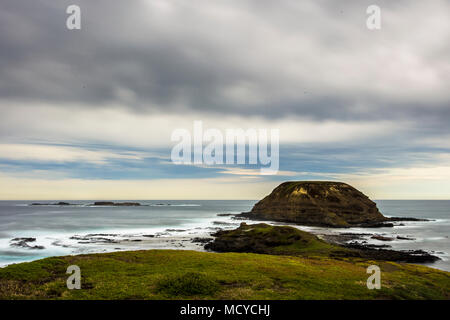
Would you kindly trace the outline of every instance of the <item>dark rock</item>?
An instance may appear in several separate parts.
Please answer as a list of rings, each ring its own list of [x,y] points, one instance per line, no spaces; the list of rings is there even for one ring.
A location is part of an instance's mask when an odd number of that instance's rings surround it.
[[[390,223],[382,222],[376,222],[374,223],[363,223],[359,225],[359,227],[370,228],[377,228],[390,227],[394,227],[394,224]]]
[[[386,218],[390,221],[434,221],[432,220],[419,218],[405,217],[389,217],[391,218]]]
[[[16,247],[19,247],[29,249],[36,249],[40,250],[45,249],[45,247],[39,245],[31,246],[27,243],[31,242],[35,242],[36,240],[36,238],[15,238],[10,241],[13,242],[9,245]]]
[[[91,235],[81,236],[77,235],[71,236],[70,239],[75,240],[81,240],[77,243],[84,244],[105,243],[119,243],[119,241],[103,237],[98,237],[97,235],[93,234]]]
[[[362,193],[348,184],[337,182],[315,181],[298,181],[283,183],[273,190],[271,194],[267,196],[256,204],[250,212],[241,214],[240,217],[259,220],[266,220],[288,222],[305,225],[333,227],[372,226],[387,226],[383,223],[389,220],[380,213],[375,203]]]
[[[194,243],[208,243],[214,240],[213,238],[204,238],[197,237],[193,238],[191,242]]]
[[[75,240],[89,240],[89,238],[81,236],[75,235],[73,236],[72,236],[68,239]]]
[[[414,238],[404,237],[402,236],[397,236],[396,238],[400,240],[410,240],[411,241],[416,239]]]
[[[72,204],[65,202],[64,202],[59,202],[54,205],[67,206]]]
[[[114,202],[105,202],[99,201],[101,202],[95,202],[94,205],[99,206],[113,206],[114,204]]]
[[[116,203],[112,202],[100,201],[94,203],[94,206],[139,206],[141,205],[140,203],[130,202]]]
[[[328,242],[338,244],[343,244],[349,241],[356,240],[360,240],[364,239],[363,236],[368,234],[364,234],[342,233],[340,234],[325,234],[321,235],[321,239],[322,238]]]
[[[114,203],[114,206],[141,206],[141,204],[140,203],[132,202],[125,202],[123,203]]]
[[[344,246],[353,249],[357,249],[359,257],[369,259],[391,261],[413,263],[425,263],[434,262],[440,260],[440,258],[436,256],[430,254],[422,250],[414,250],[398,251],[386,249],[374,249],[373,245],[366,245],[353,243]]]
[[[66,206],[72,205],[72,204],[65,202],[64,202],[60,201],[62,202],[52,203],[33,203],[30,205],[35,206],[49,206],[53,205]]]
[[[215,225],[237,225],[234,223],[220,221],[213,221],[212,223]]]
[[[340,233],[340,235],[345,236],[357,236],[359,237],[373,235],[369,233],[357,233],[343,232],[345,233]]]
[[[216,232],[214,241],[206,244],[204,249],[220,252],[248,252],[270,254],[296,254],[299,252],[305,253],[309,248],[320,247],[329,247],[334,249],[335,247],[326,243],[310,233],[302,231],[290,226],[272,226],[263,223],[248,225],[245,223],[241,223],[240,227],[234,230],[224,230]]]
[[[393,241],[394,239],[394,238],[382,236],[380,235],[374,235],[370,238],[375,239],[381,241]]]
[[[364,246],[368,249],[380,249],[391,248],[391,246],[386,244],[377,245],[375,244],[370,244],[364,243]],[[356,244],[358,243],[353,243]]]
[[[216,215],[219,216],[225,216],[223,217],[230,216],[234,216],[237,214],[227,213],[220,213]]]
[[[28,238],[26,237],[24,238],[15,238],[10,241],[15,242],[21,241],[25,242],[35,242],[36,240],[36,238],[28,237]]]

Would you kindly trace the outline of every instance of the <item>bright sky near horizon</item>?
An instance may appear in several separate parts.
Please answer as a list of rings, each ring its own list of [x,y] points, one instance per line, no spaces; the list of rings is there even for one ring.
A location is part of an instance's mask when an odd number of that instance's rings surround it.
[[[374,199],[450,199],[450,2],[443,0],[421,1],[376,1],[381,10],[381,30],[369,30],[366,26],[367,8],[373,1],[357,0],[343,1],[195,0],[88,1],[84,0],[2,0],[0,6],[0,200],[25,199],[35,200],[114,199],[259,199],[285,180],[333,180],[347,182]],[[205,128],[214,128],[223,132],[229,128],[280,129],[280,171],[275,175],[261,175],[257,167],[245,165],[176,165],[171,162],[172,132],[179,128],[192,129],[195,120],[201,120]],[[81,30],[68,30],[66,7],[73,3],[81,7]]]

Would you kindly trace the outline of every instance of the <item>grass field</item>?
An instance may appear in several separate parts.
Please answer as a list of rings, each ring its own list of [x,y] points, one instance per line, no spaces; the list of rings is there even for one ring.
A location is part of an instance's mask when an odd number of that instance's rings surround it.
[[[450,299],[450,273],[422,266],[376,261],[367,261],[350,258],[335,259],[321,256],[313,257],[301,257],[245,253],[217,253],[169,250],[147,250],[46,258],[41,260],[13,265],[0,269],[0,299],[7,299]],[[367,265],[376,264],[381,268],[381,280],[382,286],[380,290],[368,290],[365,282],[369,276],[366,272]],[[69,290],[66,286],[67,277],[66,270],[69,265],[78,265],[81,269],[81,290]]]

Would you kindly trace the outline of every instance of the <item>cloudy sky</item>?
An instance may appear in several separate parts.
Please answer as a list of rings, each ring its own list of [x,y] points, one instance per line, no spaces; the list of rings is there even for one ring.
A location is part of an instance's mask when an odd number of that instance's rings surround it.
[[[401,1],[193,0],[80,1],[74,0],[2,0],[0,4],[0,199],[259,199],[284,180],[336,180],[348,182],[375,199],[450,199],[450,1]],[[205,128],[280,129],[280,170],[277,175],[261,176],[257,168],[244,165],[213,166],[173,164],[170,159],[172,146],[171,134],[177,127],[192,130],[193,120],[202,120]],[[381,9],[381,30],[370,30],[366,27],[367,7],[376,3]],[[81,30],[68,30],[66,8],[73,4],[81,7]]]

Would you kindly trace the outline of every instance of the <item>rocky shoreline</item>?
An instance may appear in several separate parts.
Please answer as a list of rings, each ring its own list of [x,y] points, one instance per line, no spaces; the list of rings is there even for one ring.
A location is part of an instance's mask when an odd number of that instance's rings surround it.
[[[365,237],[368,237],[382,241],[393,241],[395,238],[390,237],[386,237],[375,234],[366,233],[362,234],[354,233],[343,233],[339,234],[330,235],[322,234],[320,237],[329,243],[335,244],[345,248],[354,249],[360,253],[360,257],[364,258],[389,261],[415,263],[432,263],[440,260],[440,258],[430,253],[423,250],[397,250],[387,249],[392,246],[385,244],[381,244],[379,245],[366,243]],[[413,238],[401,237],[397,236],[395,239],[408,241],[414,240]]]
[[[18,247],[28,249],[34,249],[41,250],[45,249],[45,247],[40,245],[31,245],[28,243],[37,241],[36,240],[36,238],[29,237],[27,238],[15,238],[11,239],[10,244],[13,247]]]
[[[341,258],[348,257],[377,260],[413,263],[431,263],[441,259],[440,258],[422,250],[395,250],[387,249],[389,245],[376,245],[356,242],[355,240],[363,240],[362,236],[371,236],[371,234],[348,234],[322,235],[318,237],[310,233],[302,231],[290,226],[272,226],[264,223],[254,224],[247,224],[243,222],[238,229],[230,230],[221,230],[210,235],[215,237],[213,241],[206,243],[205,248],[207,250],[219,252],[249,252],[271,254],[283,254],[304,255],[306,251],[309,254],[323,254],[324,250],[293,250],[293,246],[299,248],[304,247],[309,242],[314,242],[313,248],[320,247],[325,247],[325,243],[330,246],[327,251],[327,256],[334,258]],[[321,245],[316,245],[320,241],[324,241]]]
[[[402,226],[402,223],[394,223],[397,222],[423,222],[432,221],[434,220],[420,218],[406,217],[386,217],[385,216],[386,220],[382,222],[369,222],[346,226],[339,226],[339,228],[391,228],[397,226]],[[278,222],[282,222],[301,226],[322,227],[326,228],[331,227],[336,227],[325,223],[323,224],[315,222],[313,223],[303,222],[301,223],[287,219],[278,219],[274,220],[269,217],[258,217],[254,215],[250,212],[244,212],[239,214],[228,214],[233,216],[232,219],[239,220],[252,220],[257,221]]]

